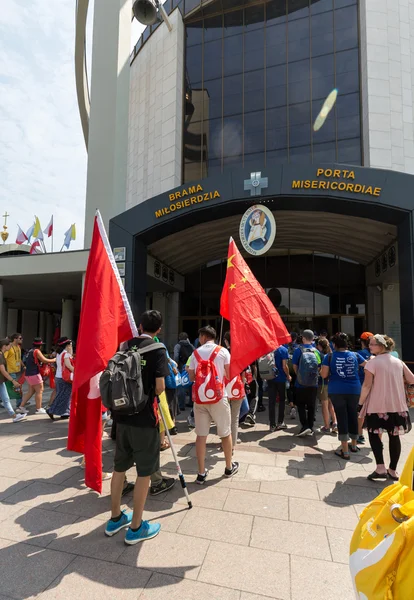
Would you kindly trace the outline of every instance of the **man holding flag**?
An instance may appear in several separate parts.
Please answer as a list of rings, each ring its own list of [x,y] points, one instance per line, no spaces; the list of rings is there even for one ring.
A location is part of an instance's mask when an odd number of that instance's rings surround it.
[[[85,455],[85,484],[101,494],[102,488],[102,430],[101,425],[102,405],[99,387],[99,378],[111,358],[117,351],[121,343],[137,337],[138,333],[124,288],[121,281],[99,211],[95,218],[92,241],[86,274],[77,346],[75,374],[72,389],[71,417],[69,422],[68,449]],[[138,536],[135,530],[131,532],[131,543],[152,537],[158,533],[160,527],[143,521],[141,525],[142,511],[149,485],[149,477],[142,478],[146,485],[140,483],[138,478],[134,494],[134,515],[120,511],[120,500],[124,483],[124,475],[117,471],[124,467],[118,463],[112,482],[112,518],[108,523],[106,529],[107,535],[113,535],[121,529],[130,525],[135,529],[141,530]],[[154,458],[154,466],[148,465],[149,470],[158,466]],[[158,439],[157,454],[159,461],[159,441]],[[121,435],[121,443],[126,437]],[[145,532],[153,535],[144,536]]]

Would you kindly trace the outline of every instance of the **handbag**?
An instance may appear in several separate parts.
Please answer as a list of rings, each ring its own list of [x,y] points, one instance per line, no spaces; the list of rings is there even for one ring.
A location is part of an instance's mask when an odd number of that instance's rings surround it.
[[[168,365],[170,373],[169,375],[165,377],[165,384],[167,389],[175,389],[180,386],[181,386],[181,377],[180,373],[174,374],[174,372],[171,364],[169,362]]]
[[[408,408],[413,408],[414,406],[414,385],[412,384],[405,384],[407,403]]]
[[[37,365],[40,374],[42,378],[46,378],[49,377],[50,373],[50,365],[47,363],[42,363],[38,360],[36,351],[34,351],[33,355],[35,364]]]
[[[180,373],[181,381],[181,386],[183,389],[187,389],[191,387],[192,386],[192,382],[191,382],[187,371],[185,369]]]
[[[73,381],[73,372],[70,371],[67,367],[64,360],[64,353],[62,352],[61,360],[62,370],[62,378],[65,382],[70,383],[74,382]],[[70,358],[71,365],[73,366],[73,360],[74,359]]]
[[[380,495],[367,506],[360,515],[360,520],[351,540],[349,561],[351,573],[357,598],[366,600],[407,600],[413,597],[414,583],[414,495],[413,486],[414,446],[405,465],[399,481],[383,490]]]

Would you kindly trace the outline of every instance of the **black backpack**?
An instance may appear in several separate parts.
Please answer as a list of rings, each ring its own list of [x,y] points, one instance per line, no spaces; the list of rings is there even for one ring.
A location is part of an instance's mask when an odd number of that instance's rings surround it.
[[[194,347],[191,343],[187,343],[185,344],[180,344],[179,359],[179,364],[181,368],[185,366],[189,358],[192,354],[194,351]]]
[[[166,349],[163,343],[155,343],[142,349],[134,350],[120,351],[115,354],[110,360],[100,379],[100,392],[103,405],[117,415],[131,415],[139,413],[144,409],[148,401],[148,396],[144,391],[142,379],[142,356],[151,351],[159,349]]]

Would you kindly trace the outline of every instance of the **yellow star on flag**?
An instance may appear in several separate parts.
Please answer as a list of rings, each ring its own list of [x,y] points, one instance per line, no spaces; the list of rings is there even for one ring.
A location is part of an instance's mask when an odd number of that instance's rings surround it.
[[[227,264],[227,268],[231,268],[232,266],[234,269],[234,264],[233,266],[232,261],[235,256],[235,254],[234,254],[228,258]]]
[[[236,284],[234,283],[230,285],[230,290],[232,290],[236,288]]]
[[[245,277],[244,276],[241,280],[241,282],[245,283],[246,281],[247,283],[247,278]]]

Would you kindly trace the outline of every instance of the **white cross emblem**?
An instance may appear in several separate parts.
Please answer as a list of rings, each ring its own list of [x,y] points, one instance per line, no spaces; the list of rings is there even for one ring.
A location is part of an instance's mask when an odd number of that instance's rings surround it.
[[[257,196],[261,195],[263,189],[268,187],[268,177],[261,177],[261,172],[251,172],[251,180],[244,180],[244,190],[246,191],[250,190],[251,196]]]

